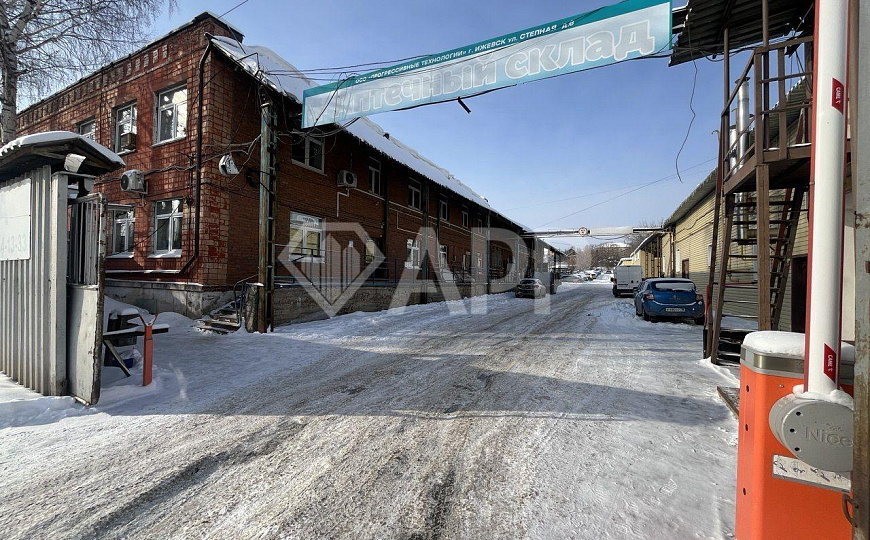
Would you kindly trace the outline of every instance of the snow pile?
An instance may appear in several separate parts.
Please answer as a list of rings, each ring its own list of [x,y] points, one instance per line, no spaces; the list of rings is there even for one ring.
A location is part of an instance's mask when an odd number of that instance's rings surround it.
[[[800,333],[777,331],[760,331],[748,334],[744,339],[743,346],[751,349],[760,354],[800,358],[804,358],[805,344],[805,334]],[[841,343],[841,363],[854,363],[855,357],[855,346],[848,343]]]
[[[275,90],[301,104],[304,91],[318,85],[300,72],[295,67],[269,48],[263,46],[242,44],[232,38],[220,37],[212,37],[212,43],[225,54],[253,76]],[[385,131],[377,124],[363,116],[346,128],[347,132],[370,146],[463,197],[491,210],[527,230],[531,229],[497,212],[485,198],[457,179],[447,170],[437,165],[394,137],[387,137]]]
[[[793,386],[793,394],[803,399],[826,401],[844,406],[854,411],[854,402],[852,396],[840,389],[836,389],[826,394],[804,390],[804,384]]]
[[[721,375],[728,383],[736,386],[740,386],[739,371],[734,371],[725,366],[717,365],[712,362],[710,357],[699,360],[699,363],[705,367]]]
[[[47,397],[27,389],[19,385],[9,377],[0,372],[0,429],[30,425],[52,424],[65,418],[87,413],[87,409],[76,403],[72,397]]]
[[[743,341],[743,347],[750,349],[760,354],[795,357],[802,357],[804,350],[804,342],[805,338],[804,334],[799,333],[776,331],[760,331],[748,334]]]

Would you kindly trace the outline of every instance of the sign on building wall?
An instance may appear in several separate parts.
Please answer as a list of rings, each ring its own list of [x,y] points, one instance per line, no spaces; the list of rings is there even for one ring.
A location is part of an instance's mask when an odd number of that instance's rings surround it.
[[[366,115],[452,100],[518,84],[584,70],[662,52],[671,49],[672,19],[671,1],[653,0],[627,0],[620,3],[442,53],[415,59],[393,66],[306,90],[303,97],[303,127],[345,122]]]
[[[30,178],[0,187],[0,261],[21,260],[26,260],[30,258],[31,236],[31,181]]]

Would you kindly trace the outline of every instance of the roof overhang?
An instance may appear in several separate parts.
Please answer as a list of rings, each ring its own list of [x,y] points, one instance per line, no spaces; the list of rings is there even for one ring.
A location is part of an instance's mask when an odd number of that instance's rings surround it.
[[[68,155],[75,154],[83,158],[74,173],[95,176],[107,173],[125,166],[125,162],[115,153],[92,140],[81,135],[66,131],[54,131],[21,136],[0,148],[0,181],[20,176],[28,171],[47,165],[52,167],[52,172],[66,170],[65,165]]]
[[[670,64],[672,66],[704,57],[722,55],[724,47],[724,29],[728,29],[730,51],[762,43],[762,0],[689,0],[686,6],[674,10],[674,44]],[[787,35],[797,30],[811,31],[813,26],[812,11],[814,0],[768,0],[769,38],[774,39]]]

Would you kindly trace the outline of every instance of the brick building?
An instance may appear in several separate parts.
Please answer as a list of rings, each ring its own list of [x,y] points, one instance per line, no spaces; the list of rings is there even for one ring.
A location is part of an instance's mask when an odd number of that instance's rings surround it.
[[[150,309],[178,311],[196,317],[224,302],[235,284],[256,279],[258,264],[263,104],[268,102],[275,140],[274,150],[276,215],[275,230],[276,283],[293,284],[287,264],[317,265],[330,250],[354,249],[363,265],[377,249],[386,257],[371,279],[392,284],[409,269],[423,277],[480,285],[468,294],[490,291],[493,280],[513,285],[519,277],[547,272],[558,252],[539,241],[494,239],[489,230],[502,229],[521,235],[526,229],[495,211],[483,197],[364,117],[349,126],[300,131],[302,91],[314,84],[268,48],[243,44],[242,33],[207,12],[165,36],[20,112],[20,134],[64,129],[87,135],[122,155],[128,168],[143,171],[147,188],[139,192],[122,190],[119,177],[101,177],[96,186],[112,202],[107,265],[107,293]],[[329,222],[357,223],[369,238],[337,234],[327,243],[325,231]],[[231,154],[239,173],[221,174],[219,160]],[[357,186],[341,186],[337,179],[346,170],[356,175]],[[438,250],[423,261],[421,242]],[[421,228],[427,226],[432,235],[419,236]]]

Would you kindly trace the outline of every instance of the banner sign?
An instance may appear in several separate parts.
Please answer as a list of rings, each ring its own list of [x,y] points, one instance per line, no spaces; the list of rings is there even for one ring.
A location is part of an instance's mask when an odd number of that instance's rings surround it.
[[[18,182],[0,187],[0,261],[25,260],[30,259],[31,235],[31,180],[28,178]]]
[[[670,50],[672,37],[672,12],[670,0],[627,0],[620,3],[442,53],[419,58],[326,85],[305,90],[303,97],[303,127],[345,122],[366,115],[452,100],[518,84],[598,67]]]

